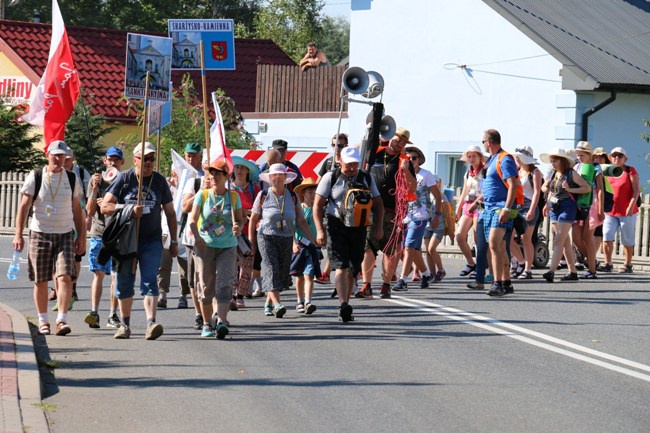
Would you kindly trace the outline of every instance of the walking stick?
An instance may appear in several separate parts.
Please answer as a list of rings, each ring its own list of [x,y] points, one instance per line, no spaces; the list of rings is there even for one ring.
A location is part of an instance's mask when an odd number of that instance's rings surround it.
[[[144,177],[143,175],[144,165],[144,160],[145,156],[144,151],[146,136],[146,127],[147,129],[146,120],[148,115],[149,103],[149,94],[150,72],[147,71],[145,82],[144,114],[145,121],[143,123],[142,130],[142,134],[140,162],[140,176],[138,180],[138,185],[137,206],[140,206],[142,202],[142,193]],[[135,274],[137,269],[137,250],[139,247],[140,218],[136,218],[136,256],[133,260],[132,270],[132,274]]]

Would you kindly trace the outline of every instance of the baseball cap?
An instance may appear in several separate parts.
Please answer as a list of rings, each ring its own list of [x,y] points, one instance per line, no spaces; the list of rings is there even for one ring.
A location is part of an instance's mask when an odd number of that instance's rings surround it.
[[[144,155],[146,155],[152,153],[156,153],[156,150],[153,144],[149,142],[145,142],[144,145]],[[133,153],[134,155],[142,152],[142,143],[140,143],[134,148]]]
[[[48,147],[48,153],[52,154],[53,155],[67,155],[68,151],[68,148],[67,143],[61,140],[56,140],[52,142],[51,142]]]
[[[196,153],[201,153],[201,145],[198,143],[192,142],[194,143],[189,143],[185,145],[184,152],[187,153],[193,153],[198,154]]]
[[[356,147],[347,147],[341,150],[341,159],[344,163],[348,164],[353,163],[360,163],[360,158],[359,149]]]
[[[119,147],[115,146],[112,146],[107,150],[105,155],[108,157],[115,156],[120,157],[118,158],[123,159],[123,153],[121,149]]]

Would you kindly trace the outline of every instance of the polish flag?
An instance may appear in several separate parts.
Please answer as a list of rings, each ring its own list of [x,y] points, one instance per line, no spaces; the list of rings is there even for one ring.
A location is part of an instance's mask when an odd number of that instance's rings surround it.
[[[230,172],[232,172],[234,165],[229,151],[226,146],[226,138],[224,125],[219,105],[214,92],[213,91],[212,97],[216,118],[210,129],[210,165],[220,159],[225,159],[227,163]]]
[[[22,119],[34,125],[43,126],[46,146],[44,150],[47,154],[47,148],[53,140],[63,140],[65,135],[65,125],[72,113],[80,92],[78,73],[75,67],[66,31],[57,0],[52,0],[52,38],[47,66],[36,90],[36,94],[30,105],[30,112],[24,115]]]

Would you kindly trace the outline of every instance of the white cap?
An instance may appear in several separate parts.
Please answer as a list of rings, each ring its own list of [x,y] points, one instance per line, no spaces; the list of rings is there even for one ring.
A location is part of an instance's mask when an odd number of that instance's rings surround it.
[[[56,140],[52,142],[51,142],[47,148],[49,153],[53,155],[67,155],[68,153],[68,147],[66,143],[64,141],[60,140]]]
[[[156,149],[153,144],[149,142],[145,142],[144,145],[144,155],[147,155],[151,153],[156,153]],[[133,152],[134,156],[135,155],[142,152],[142,143],[139,143],[135,148]]]
[[[356,147],[346,147],[341,150],[341,154],[340,156],[342,161],[347,164],[354,163],[360,163],[360,158],[359,149]]]

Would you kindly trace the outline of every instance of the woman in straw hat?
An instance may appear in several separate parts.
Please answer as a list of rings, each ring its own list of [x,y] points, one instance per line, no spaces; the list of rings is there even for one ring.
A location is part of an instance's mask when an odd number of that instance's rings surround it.
[[[593,240],[594,232],[597,226],[601,226],[605,218],[604,209],[604,187],[602,170],[599,164],[593,164],[591,143],[584,141],[580,141],[575,148],[576,155],[579,161],[574,168],[592,187],[592,191],[582,196],[578,201],[578,210],[572,231],[573,242],[585,259],[588,270],[581,278],[590,279],[595,279],[597,270],[596,259],[596,246]],[[596,215],[596,218],[590,218],[590,214]]]
[[[467,262],[464,269],[460,271],[460,276],[466,276],[475,271],[476,265],[472,256],[471,249],[467,241],[469,230],[473,228],[475,239],[479,214],[478,205],[478,199],[481,194],[481,173],[487,158],[482,152],[479,146],[475,145],[469,147],[462,155],[461,160],[468,164],[468,169],[464,177],[463,188],[459,198],[456,213],[457,228],[455,238],[457,243]]]
[[[558,148],[553,152],[539,155],[541,160],[552,165],[552,171],[542,187],[542,191],[547,193],[547,203],[544,209],[544,215],[550,215],[554,233],[553,248],[550,270],[542,276],[549,282],[553,282],[555,273],[563,254],[566,258],[570,273],[561,278],[566,281],[578,280],[575,262],[575,255],[569,237],[569,232],[576,217],[577,209],[575,194],[582,194],[590,192],[591,188],[583,178],[572,168],[575,162],[574,158],[564,149]]]
[[[526,231],[521,237],[523,248],[523,257],[518,245],[514,239],[511,240],[511,251],[513,256],[518,260],[518,264],[515,268],[511,275],[516,278],[523,279],[532,279],[532,271],[534,255],[533,236],[541,216],[541,212],[538,206],[539,201],[542,196],[541,188],[543,181],[543,177],[541,171],[535,166],[539,162],[533,157],[534,153],[530,145],[515,149],[514,156],[519,169],[519,176],[523,188],[524,196],[524,204],[519,209],[519,213],[524,216],[527,224]]]
[[[260,179],[270,185],[270,189],[261,191],[255,199],[249,224],[249,236],[254,250],[259,249],[262,259],[261,267],[262,275],[262,286],[267,295],[267,300],[264,310],[265,315],[282,318],[286,312],[286,308],[280,303],[280,293],[288,288],[291,281],[290,269],[294,232],[294,221],[303,232],[309,241],[317,244],[306,222],[295,194],[285,186],[296,179],[297,174],[278,162],[270,166],[268,172],[260,174]]]

